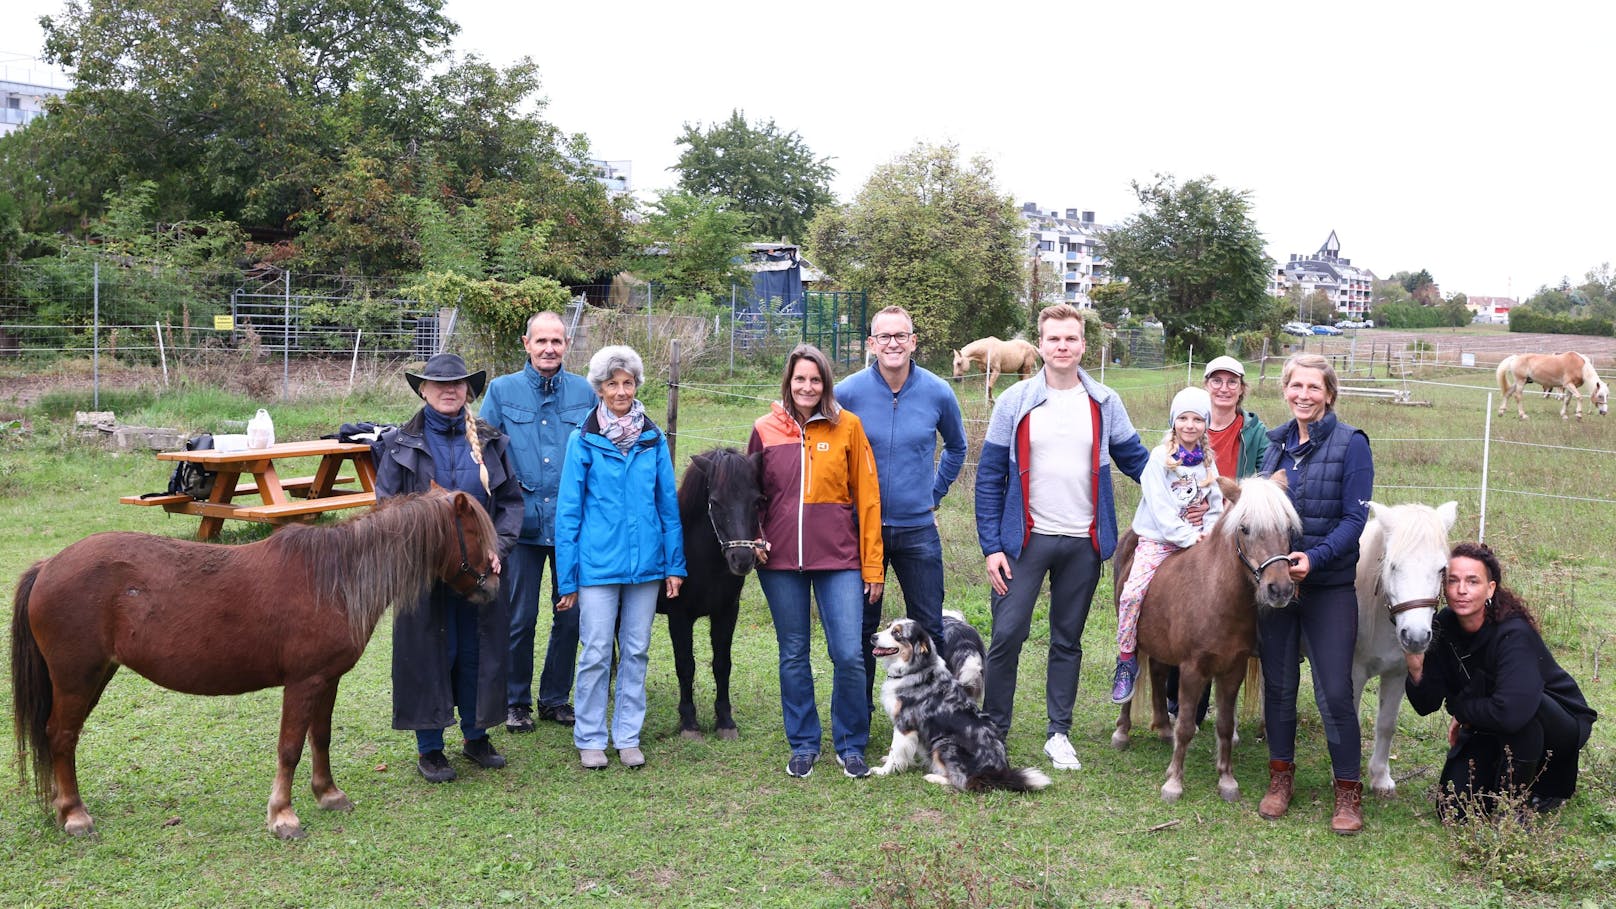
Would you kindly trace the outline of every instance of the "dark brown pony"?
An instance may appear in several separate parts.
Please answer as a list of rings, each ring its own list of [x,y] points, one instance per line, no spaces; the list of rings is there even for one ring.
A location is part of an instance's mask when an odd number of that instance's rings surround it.
[[[1239,799],[1239,786],[1231,771],[1236,699],[1255,645],[1257,608],[1283,608],[1295,594],[1287,560],[1293,535],[1300,534],[1300,520],[1287,495],[1285,473],[1277,472],[1274,479],[1251,477],[1238,484],[1224,477],[1218,483],[1230,505],[1204,540],[1165,558],[1151,581],[1140,610],[1137,645],[1150,666],[1153,732],[1175,745],[1161,794],[1165,801],[1174,802],[1182,795],[1184,754],[1196,731],[1195,707],[1208,683],[1216,681],[1219,794],[1229,802]],[[1173,664],[1180,667],[1177,726],[1169,730],[1166,706],[1166,673]],[[1119,592],[1131,566],[1133,541],[1119,541],[1114,587]],[[1132,723],[1131,703],[1122,705],[1112,741],[1118,749],[1127,746]]]
[[[693,457],[677,492],[688,575],[677,598],[670,599],[659,593],[658,611],[666,614],[680,690],[680,728],[683,738],[701,738],[693,692],[695,669],[693,630],[697,617],[709,616],[715,690],[715,733],[724,740],[739,737],[730,702],[731,651],[745,576],[755,567],[766,546],[762,540],[758,515],[761,504],[761,455],[749,457],[732,448],[718,448]]]
[[[125,532],[97,533],[30,567],[18,582],[12,626],[12,677],[19,772],[26,781],[30,754],[36,794],[51,799],[58,823],[71,835],[91,834],[94,825],[78,792],[75,751],[84,723],[120,665],[166,688],[190,694],[227,695],[284,685],[276,775],[268,802],[267,827],[283,839],[304,835],[291,803],[291,782],[306,737],[310,743],[313,791],[322,809],[351,810],[352,804],[332,779],[329,757],[333,708],[341,676],[354,666],[388,604],[413,605],[434,580],[442,581],[476,604],[492,602],[499,586],[490,564],[498,542],[491,522],[474,498],[439,491],[389,500],[373,512],[333,526],[286,526],[267,539],[237,547]]]

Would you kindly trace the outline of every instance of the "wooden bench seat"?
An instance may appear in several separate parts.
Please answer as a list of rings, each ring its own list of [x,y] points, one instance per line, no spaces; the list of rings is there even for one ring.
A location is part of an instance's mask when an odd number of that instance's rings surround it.
[[[266,519],[295,517],[349,508],[373,505],[376,500],[374,492],[359,492],[304,500],[281,504],[240,507],[235,509],[235,515],[245,519]]]
[[[281,486],[289,495],[306,495],[308,489],[313,486],[316,478],[312,476],[281,479]],[[259,493],[258,485],[251,481],[251,475],[243,473],[235,490],[235,495],[255,495]],[[336,477],[333,488],[339,487],[356,482],[354,475]]]
[[[134,495],[120,497],[120,503],[128,505],[149,506],[158,506],[183,503],[193,501],[192,495],[182,494],[171,494],[144,496]]]

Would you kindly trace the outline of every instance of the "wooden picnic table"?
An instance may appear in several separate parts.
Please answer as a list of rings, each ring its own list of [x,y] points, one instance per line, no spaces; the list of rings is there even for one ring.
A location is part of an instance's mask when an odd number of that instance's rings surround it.
[[[309,519],[325,512],[375,504],[375,472],[368,445],[327,440],[282,443],[265,448],[228,451],[213,449],[157,453],[159,461],[190,461],[217,473],[211,495],[205,502],[183,494],[121,497],[122,504],[152,506],[159,505],[171,513],[196,515],[202,518],[197,537],[200,541],[216,538],[227,519],[276,524]],[[311,476],[281,479],[276,462],[305,458],[320,458],[316,472]],[[236,502],[236,496],[255,496],[259,501]],[[357,480],[357,491],[350,486]]]

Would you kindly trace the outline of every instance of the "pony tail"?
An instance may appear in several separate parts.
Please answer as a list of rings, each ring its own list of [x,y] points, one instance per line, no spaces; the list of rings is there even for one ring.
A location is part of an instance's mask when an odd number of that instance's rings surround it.
[[[465,419],[466,435],[469,445],[472,458],[478,466],[480,480],[486,493],[491,496],[490,480],[476,427],[477,419],[471,412],[468,404],[463,411]]]

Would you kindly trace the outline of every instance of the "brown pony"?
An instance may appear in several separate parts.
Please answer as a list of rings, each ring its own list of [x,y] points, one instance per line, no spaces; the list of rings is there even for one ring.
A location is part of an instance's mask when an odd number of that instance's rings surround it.
[[[1500,402],[1499,415],[1504,415],[1510,397],[1515,396],[1520,419],[1528,419],[1522,403],[1526,384],[1536,382],[1543,387],[1546,395],[1555,388],[1563,388],[1568,396],[1562,402],[1561,417],[1566,420],[1569,398],[1576,398],[1576,417],[1580,421],[1583,415],[1581,390],[1584,386],[1600,416],[1608,414],[1608,387],[1598,376],[1588,358],[1574,351],[1555,354],[1523,354],[1511,355],[1500,362],[1496,375],[1504,399]]]
[[[1017,339],[1006,341],[991,336],[970,343],[961,349],[953,351],[953,376],[957,379],[964,376],[972,363],[980,363],[986,372],[987,399],[991,402],[993,398],[993,386],[1002,372],[1017,372],[1022,379],[1029,378],[1040,366],[1040,358],[1035,346],[1025,340]]]
[[[1166,557],[1152,579],[1141,607],[1138,628],[1139,652],[1148,659],[1151,681],[1152,731],[1173,742],[1173,753],[1161,794],[1165,801],[1174,802],[1182,795],[1184,754],[1196,731],[1195,707],[1208,683],[1216,681],[1219,794],[1228,802],[1239,799],[1239,786],[1231,771],[1236,699],[1256,640],[1257,609],[1285,607],[1295,592],[1288,571],[1292,537],[1300,533],[1300,520],[1288,497],[1284,472],[1276,472],[1274,479],[1251,477],[1237,484],[1223,476],[1218,481],[1230,505],[1203,541]],[[1169,730],[1166,707],[1166,672],[1173,665],[1180,667],[1179,712],[1176,727]],[[1120,591],[1131,567],[1133,535],[1131,530],[1118,545],[1114,589]],[[1122,705],[1112,741],[1116,748],[1127,747],[1132,723],[1131,703]]]
[[[43,802],[52,793],[57,822],[71,835],[93,833],[93,821],[79,795],[75,751],[84,722],[120,665],[164,687],[189,694],[228,695],[284,685],[277,771],[268,802],[267,827],[280,838],[301,838],[303,831],[291,805],[291,782],[306,737],[310,743],[313,791],[322,809],[351,811],[352,803],[333,781],[329,760],[332,715],[340,677],[354,666],[389,603],[414,604],[433,581],[442,581],[479,606],[493,601],[499,586],[491,565],[498,539],[482,506],[465,494],[436,491],[389,500],[373,512],[333,526],[287,526],[255,544],[227,546],[126,532],[93,534],[27,569],[17,584],[11,639],[14,724],[20,773],[26,781],[30,754],[36,793]]]

